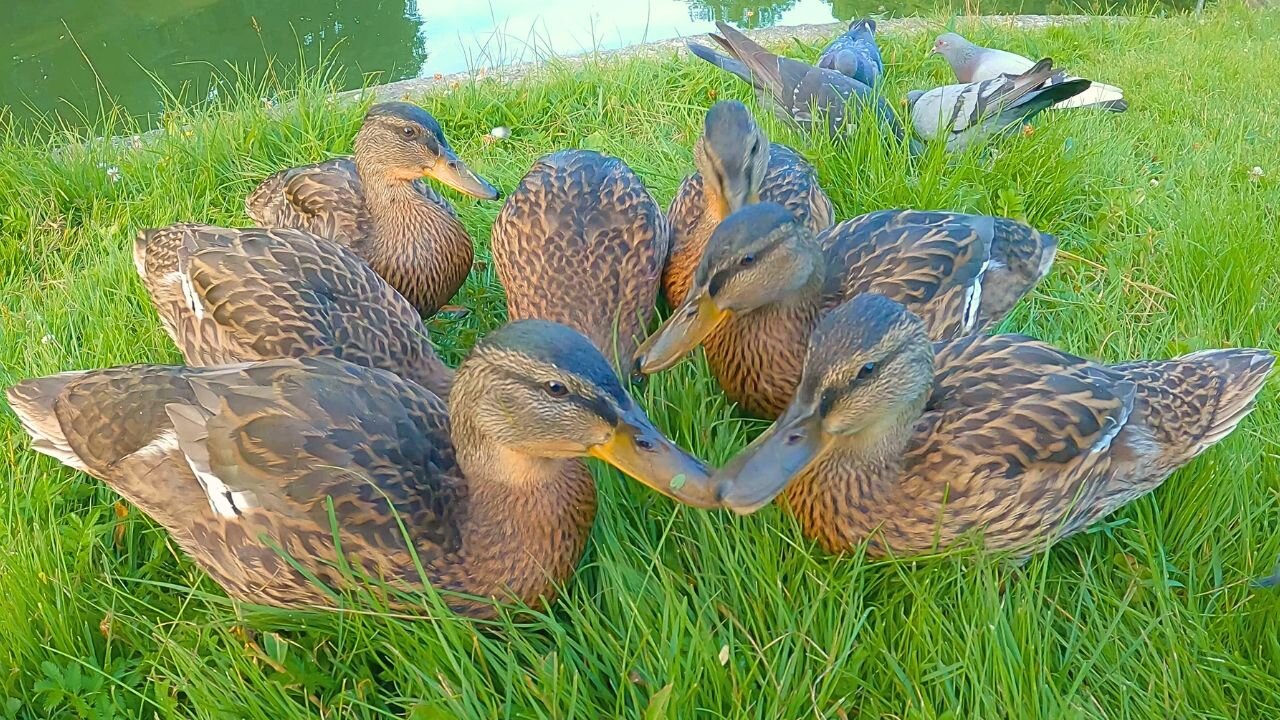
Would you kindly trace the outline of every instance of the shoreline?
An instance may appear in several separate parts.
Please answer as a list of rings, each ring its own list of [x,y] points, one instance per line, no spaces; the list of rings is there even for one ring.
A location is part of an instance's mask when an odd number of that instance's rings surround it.
[[[662,57],[681,53],[689,41],[709,41],[705,33],[635,44],[615,49],[588,52],[502,66],[477,68],[461,72],[401,80],[336,93],[331,97],[340,102],[358,102],[370,97],[376,100],[406,100],[448,91],[464,83],[487,80],[510,84],[533,80],[553,67],[573,68],[596,62],[648,57]],[[969,26],[982,25],[1014,29],[1035,30],[1051,27],[1081,24],[1100,19],[1117,22],[1133,19],[1128,16],[1054,15],[965,15],[958,18],[962,24]],[[792,39],[808,43],[825,42],[847,27],[847,22],[776,26],[743,32],[764,46],[776,45]],[[138,150],[157,140],[167,132],[165,128],[156,128],[133,135],[102,137],[66,143],[51,150],[53,157],[64,157],[78,150],[87,150],[100,143],[122,150]],[[877,20],[877,34],[894,33],[913,33],[942,28],[936,20],[918,17]]]
[[[339,99],[360,99],[370,94],[377,100],[407,99],[449,89],[455,83],[489,79],[504,83],[514,83],[533,78],[554,64],[570,67],[580,66],[591,62],[639,57],[659,57],[682,52],[689,41],[706,40],[707,34],[696,34],[641,43],[614,49],[593,51],[574,55],[554,56],[546,60],[517,63],[503,66],[479,68],[431,77],[406,79],[337,93]],[[1080,24],[1099,19],[1122,20],[1124,16],[1055,15],[959,16],[965,23],[1031,30],[1057,26]],[[749,37],[763,45],[769,46],[793,39],[808,43],[828,40],[847,27],[846,22],[815,24],[785,25],[744,31]],[[938,21],[917,17],[877,20],[877,34],[921,32],[939,25]]]

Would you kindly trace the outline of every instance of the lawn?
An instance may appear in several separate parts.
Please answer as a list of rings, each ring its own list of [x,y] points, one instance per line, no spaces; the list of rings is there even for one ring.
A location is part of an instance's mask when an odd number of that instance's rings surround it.
[[[1259,718],[1280,716],[1280,591],[1258,585],[1280,558],[1280,383],[1271,382],[1254,413],[1230,438],[1107,523],[1019,566],[971,551],[905,562],[825,557],[774,507],[747,518],[681,508],[599,466],[601,506],[586,558],[560,601],[544,614],[513,613],[485,626],[435,610],[428,621],[360,611],[304,614],[235,607],[153,524],[99,483],[32,452],[12,413],[0,410],[0,717],[412,718],[801,718]],[[1123,115],[1058,114],[993,149],[947,158],[934,151],[916,161],[864,133],[851,143],[809,142],[758,112],[771,137],[800,147],[816,164],[842,218],[889,206],[953,209],[1018,216],[1061,237],[1062,251],[1053,272],[1003,326],[1103,360],[1160,357],[1219,346],[1280,346],[1280,14],[1227,9],[1194,18],[1097,22],[1030,33],[961,22],[972,39],[1024,51],[1124,88],[1133,108]],[[348,151],[362,109],[325,101],[322,78],[283,79],[165,118],[168,134],[144,148],[104,145],[50,155],[66,135],[0,130],[0,384],[61,370],[181,360],[158,324],[129,257],[136,229],[182,220],[246,225],[241,199],[269,170]],[[687,172],[704,110],[718,97],[751,98],[746,86],[684,56],[588,62],[515,87],[485,81],[419,100],[439,118],[458,152],[497,185],[510,190],[538,155],[563,147],[591,147],[625,158],[665,204]],[[760,427],[735,418],[699,358],[655,378],[639,393],[656,423],[713,464],[723,462]],[[477,244],[477,265],[458,300],[471,315],[431,322],[432,336],[453,365],[484,332],[503,323],[502,292],[488,259],[488,231],[500,204],[457,200]],[[885,34],[891,97],[950,78],[944,61],[925,58],[932,34]],[[272,111],[259,98],[283,88],[293,103]],[[512,127],[511,139],[487,144],[482,135],[498,124]],[[813,58],[818,48],[792,45],[787,51]]]

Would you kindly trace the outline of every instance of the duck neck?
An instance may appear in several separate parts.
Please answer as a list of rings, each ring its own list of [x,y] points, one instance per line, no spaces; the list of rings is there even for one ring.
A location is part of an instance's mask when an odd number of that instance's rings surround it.
[[[707,223],[712,229],[730,215],[733,211],[728,199],[719,184],[712,180],[704,173],[704,183],[705,205]]]
[[[450,215],[441,206],[429,200],[414,184],[415,178],[399,175],[393,170],[366,163],[362,167],[357,156],[357,166],[368,212],[375,229],[373,236],[385,244],[421,241],[423,235],[422,224]]]
[[[744,313],[730,316],[704,341],[704,350],[713,373],[728,396],[750,414],[773,419],[780,415],[789,403],[800,381],[809,336],[820,320],[823,309],[822,289],[827,271],[814,241],[815,261],[810,275],[800,286],[781,300]]]
[[[499,597],[513,594],[526,603],[536,603],[540,597],[551,597],[553,586],[569,578],[580,559],[594,515],[596,500],[594,481],[583,462],[575,458],[542,458],[518,451],[499,442],[477,422],[473,411],[483,390],[462,371],[456,378],[449,398],[451,431],[458,466],[465,478],[468,498],[466,516],[462,523],[461,550],[472,582],[480,585],[465,589],[474,594]]]
[[[785,492],[785,505],[800,521],[806,535],[817,540],[827,551],[835,553],[850,549],[879,529],[886,546],[897,549],[904,545],[892,523],[894,513],[886,509],[896,507],[901,493],[904,455],[928,397],[927,387],[912,402],[904,403],[899,411],[884,417],[855,434],[836,437],[823,457],[790,484]],[[879,553],[885,549],[877,542],[870,550]]]
[[[383,158],[372,139],[362,130],[356,137],[354,145],[354,162],[361,181],[366,207],[375,230],[372,234],[375,242],[400,250],[405,243],[428,245],[422,224],[453,218],[446,208],[425,196],[414,184],[422,176]]]
[[[424,315],[433,313],[449,300],[464,282],[474,260],[472,242],[466,231],[443,199],[425,194],[415,184],[415,178],[399,174],[362,156],[358,143],[356,161],[371,227],[360,239],[355,249],[375,271],[396,288]]]

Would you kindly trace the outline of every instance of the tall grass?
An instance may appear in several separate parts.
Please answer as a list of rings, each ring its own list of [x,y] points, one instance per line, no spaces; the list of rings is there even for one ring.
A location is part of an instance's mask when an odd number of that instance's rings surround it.
[[[544,613],[507,614],[491,627],[437,612],[428,621],[357,612],[303,614],[235,607],[156,527],[99,483],[33,453],[10,412],[0,414],[0,717],[403,718],[802,717],[993,718],[1254,718],[1280,715],[1280,593],[1251,584],[1271,571],[1280,553],[1280,412],[1273,382],[1253,415],[1232,437],[1104,525],[1018,567],[970,551],[905,562],[825,557],[776,509],[743,519],[677,507],[611,472],[599,472],[601,505],[588,554],[561,601]],[[1280,16],[1221,9],[1206,17],[1105,22],[1026,33],[960,23],[975,41],[1000,44],[1126,88],[1133,107],[1126,115],[1056,114],[1037,124],[1034,134],[949,159],[932,153],[915,162],[867,135],[842,145],[805,140],[760,112],[770,136],[799,147],[815,162],[842,218],[884,207],[948,208],[1019,216],[1061,237],[1063,253],[1052,274],[1004,326],[1112,361],[1231,345],[1280,347],[1280,252],[1276,252],[1280,170]],[[167,134],[140,148],[98,142],[51,155],[69,137],[5,129],[0,145],[0,384],[66,369],[180,360],[156,321],[128,255],[135,229],[182,220],[246,225],[241,198],[270,170],[348,151],[362,108],[327,101],[324,81],[250,88],[194,112],[175,109],[163,119]],[[745,86],[691,59],[603,60],[512,87],[482,81],[419,100],[439,118],[458,151],[500,187],[511,188],[538,155],[562,147],[591,147],[623,157],[665,203],[687,172],[704,109],[719,97],[751,98]],[[753,424],[735,418],[699,358],[651,380],[640,396],[660,427],[711,462],[722,462],[746,441]],[[480,335],[503,322],[502,292],[488,260],[488,230],[499,205],[456,200],[477,242],[478,263],[457,301],[473,310],[466,318],[433,320],[431,330],[447,360],[456,363]],[[885,35],[891,96],[949,78],[922,35]],[[514,129],[506,142],[481,141],[496,124]],[[290,100],[274,110],[260,103],[265,94]]]

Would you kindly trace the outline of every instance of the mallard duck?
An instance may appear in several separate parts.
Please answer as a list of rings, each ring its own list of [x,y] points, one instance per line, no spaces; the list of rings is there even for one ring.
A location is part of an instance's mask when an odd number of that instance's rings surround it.
[[[506,293],[509,319],[542,318],[572,326],[590,338],[607,358],[628,362],[653,315],[662,267],[669,250],[669,231],[665,217],[640,178],[621,160],[588,150],[565,150],[539,158],[508,198],[493,225],[491,248],[495,268]]]
[[[908,93],[907,99],[912,126],[918,139],[925,141],[942,140],[949,152],[961,151],[975,143],[984,142],[1020,127],[1043,110],[1081,94],[1089,88],[1091,82],[1080,78],[1050,84],[1056,73],[1049,58],[1044,58],[1021,75],[1000,75],[993,79],[970,83],[948,85],[928,90],[913,90]],[[913,138],[912,151],[921,152],[925,146]]]
[[[869,104],[882,129],[900,141],[904,136],[902,125],[884,98],[867,85],[834,69],[822,68],[769,52],[742,33],[723,22],[716,22],[720,35],[709,35],[729,56],[722,55],[695,42],[687,45],[696,56],[746,81],[755,88],[762,104],[769,106],[780,119],[791,122],[804,131],[820,130],[833,138],[852,131],[863,108]]]
[[[435,353],[421,319],[410,303],[354,254],[336,243],[297,229],[234,229],[192,224],[140,231],[134,246],[135,265],[165,327],[189,365],[202,366],[305,356],[334,356],[357,364],[391,371],[447,398],[453,373]]]
[[[1072,534],[1159,486],[1171,473],[1229,434],[1247,416],[1275,361],[1271,351],[1250,349],[1209,350],[1170,360],[1104,365],[1078,358],[1032,338],[1011,335],[973,336],[932,345],[924,322],[897,303],[877,294],[860,295],[829,313],[812,335],[801,385],[782,418],[714,476],[726,506],[744,514],[759,508],[782,491],[784,507],[798,519],[805,534],[833,553],[848,550],[866,540],[870,555],[910,555],[947,547],[978,533],[988,548],[1026,556]]]
[[[831,201],[820,187],[815,169],[795,151],[783,145],[770,143],[743,104],[736,101],[721,101],[712,106],[705,117],[703,134],[695,144],[694,157],[698,172],[685,179],[679,188],[668,213],[671,229],[671,251],[663,272],[663,289],[668,304],[673,307],[684,299],[711,234],[724,218],[747,204],[763,201],[775,202],[783,206],[815,233],[828,227],[835,221]]]
[[[845,31],[836,37],[822,49],[819,55],[818,67],[837,71],[870,87],[875,88],[884,70],[882,57],[875,39],[877,25],[875,20],[870,18],[852,19]]]
[[[981,331],[999,320],[1048,272],[1056,251],[1056,238],[1010,219],[955,213],[907,210],[880,210],[837,224],[816,237],[777,204],[759,203],[732,214],[714,232],[687,298],[638,350],[633,370],[644,376],[675,365],[683,355],[702,342],[711,369],[728,396],[750,414],[773,419],[788,405],[800,378],[807,339],[824,312],[856,294],[874,291],[904,302],[923,317],[929,336],[939,340]]]
[[[1035,63],[1029,58],[1006,51],[978,46],[955,33],[945,33],[937,37],[931,52],[946,58],[959,83],[971,83],[995,79],[1001,75],[1018,75],[1032,68]],[[1088,107],[1123,113],[1129,107],[1120,88],[1092,81],[1087,91],[1053,105],[1053,109],[1081,108]],[[1060,83],[1075,78],[1060,72],[1048,80],[1049,84]]]
[[[337,241],[353,250],[425,315],[432,314],[449,301],[465,280],[473,262],[472,241],[448,201],[420,180],[425,174],[462,193],[481,199],[496,199],[500,192],[463,163],[449,145],[438,122],[422,108],[402,101],[372,105],[354,141],[354,158],[338,158],[315,164],[283,170],[267,178],[246,200],[247,213],[260,226],[300,228]]]
[[[449,592],[444,600],[459,613],[482,617],[496,610],[485,598],[537,604],[552,597],[580,560],[596,507],[595,485],[581,455],[602,459],[664,494],[703,507],[714,503],[705,467],[664,438],[625,391],[599,352],[577,332],[551,322],[529,321],[512,323],[481,340],[460,367],[448,402],[395,374],[330,358],[285,359],[212,368],[194,368],[140,365],[54,375],[20,382],[8,390],[8,400],[39,451],[102,480],[166,528],[180,547],[237,600],[286,607],[333,604],[331,589],[350,587],[340,568],[338,545],[351,566],[398,589],[413,590],[428,584]]]

